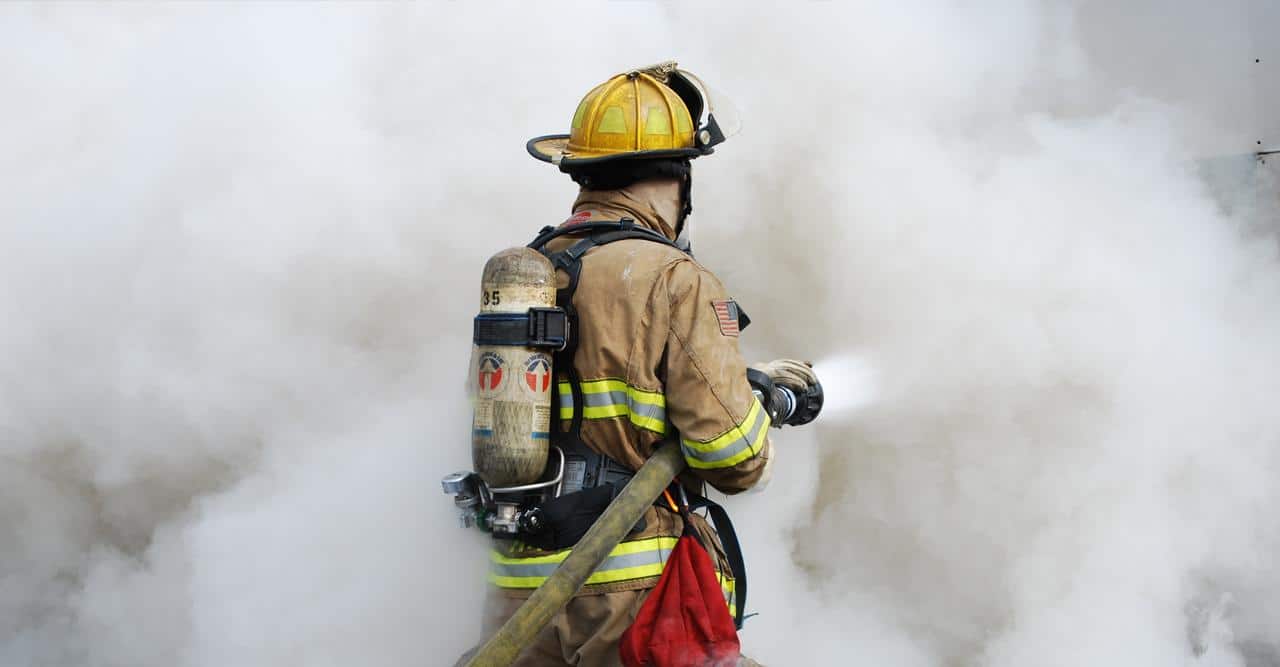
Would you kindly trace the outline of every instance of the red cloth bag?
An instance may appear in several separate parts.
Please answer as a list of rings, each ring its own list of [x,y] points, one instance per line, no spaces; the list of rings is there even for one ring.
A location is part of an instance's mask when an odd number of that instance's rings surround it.
[[[740,649],[734,620],[730,614],[709,555],[685,522],[686,528],[667,561],[659,581],[643,603],[633,624],[622,635],[620,646],[621,661],[627,667],[732,667],[737,665]]]

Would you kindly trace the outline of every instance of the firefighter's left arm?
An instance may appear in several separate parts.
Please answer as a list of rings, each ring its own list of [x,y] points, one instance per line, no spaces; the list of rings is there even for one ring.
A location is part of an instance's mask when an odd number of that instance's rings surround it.
[[[754,395],[746,377],[746,366],[738,347],[738,328],[736,307],[717,278],[691,260],[675,263],[665,275],[669,312],[665,368],[665,389],[668,418],[679,432],[685,459],[694,473],[724,493],[737,493],[758,485],[765,476],[772,453],[767,431],[770,425],[769,416]]]

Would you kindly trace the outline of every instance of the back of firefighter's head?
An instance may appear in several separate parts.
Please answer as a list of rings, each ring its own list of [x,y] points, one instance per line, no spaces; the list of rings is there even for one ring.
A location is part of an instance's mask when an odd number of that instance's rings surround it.
[[[639,181],[660,178],[677,178],[681,184],[682,213],[677,228],[691,211],[691,159],[713,153],[713,147],[725,138],[712,112],[706,87],[691,73],[678,69],[674,61],[626,71],[593,88],[579,103],[570,123],[570,133],[536,137],[528,142],[527,150],[536,158],[556,165],[583,188],[594,190],[620,189]]]

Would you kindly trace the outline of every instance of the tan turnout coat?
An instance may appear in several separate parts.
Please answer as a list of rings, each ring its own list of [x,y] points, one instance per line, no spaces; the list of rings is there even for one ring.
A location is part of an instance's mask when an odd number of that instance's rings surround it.
[[[737,324],[725,315],[725,303],[732,298],[718,279],[689,255],[663,244],[642,240],[623,240],[594,248],[583,256],[581,278],[573,300],[579,316],[575,365],[584,389],[583,441],[589,446],[634,470],[640,467],[664,438],[679,440],[690,468],[681,478],[686,487],[697,491],[703,480],[724,493],[736,493],[754,487],[765,475],[772,448],[768,438],[769,418],[752,393],[739,349]],[[518,664],[614,664],[618,634],[628,625],[648,589],[655,586],[660,567],[629,578],[589,583],[543,635],[532,654],[550,656],[550,661],[529,660]],[[628,218],[671,239],[679,203],[670,181],[646,181],[617,191],[581,191],[567,224]],[[642,529],[629,535],[623,545],[637,546],[681,535],[683,524],[678,514],[662,506],[647,511]],[[489,631],[495,629],[531,591],[534,582],[490,576],[502,594],[490,602]],[[550,554],[510,541],[495,541],[495,562],[507,563],[513,573],[525,562],[539,562]],[[706,522],[695,515],[695,527],[708,545],[728,591],[733,586],[719,540]],[[560,376],[559,390],[565,406],[571,402],[566,376]],[[553,241],[550,247],[558,251],[581,237],[570,236]],[[639,595],[614,598],[625,591]],[[593,603],[583,596],[600,596]]]

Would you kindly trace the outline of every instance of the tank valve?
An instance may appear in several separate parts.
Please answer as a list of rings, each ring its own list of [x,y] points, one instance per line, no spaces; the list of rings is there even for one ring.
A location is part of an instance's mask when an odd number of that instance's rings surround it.
[[[453,495],[455,506],[459,512],[459,523],[464,528],[476,527],[480,525],[484,508],[478,477],[475,473],[467,472],[458,472],[445,476],[441,481],[444,494]]]

